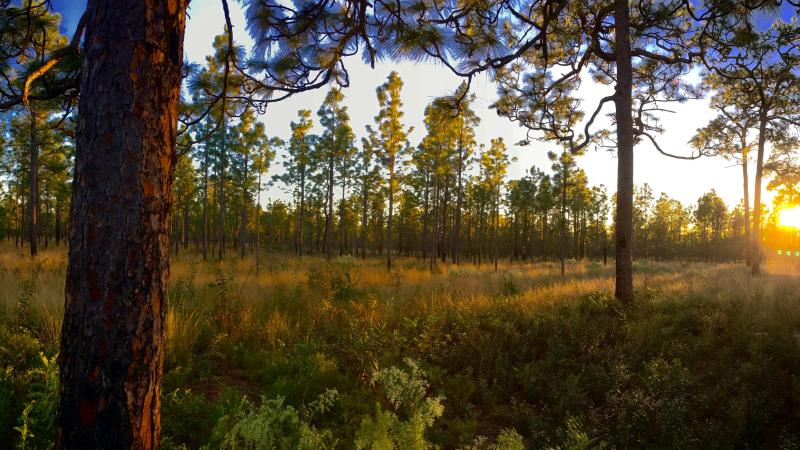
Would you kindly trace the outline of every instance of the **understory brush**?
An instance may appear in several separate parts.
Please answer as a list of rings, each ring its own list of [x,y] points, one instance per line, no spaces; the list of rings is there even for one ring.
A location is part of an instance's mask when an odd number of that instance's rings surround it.
[[[442,265],[440,274],[432,275],[414,260],[398,260],[395,274],[387,273],[379,260],[278,259],[264,264],[266,271],[256,275],[245,262],[204,263],[189,255],[174,263],[166,325],[166,355],[162,405],[163,448],[452,449],[485,450],[623,448],[792,448],[800,446],[800,280],[773,274],[751,279],[739,266],[646,262],[637,265],[635,303],[627,306],[615,302],[610,270],[597,263],[572,263],[563,282],[554,263],[500,265],[500,269]],[[50,278],[62,272],[53,270],[26,278],[7,277],[14,295],[0,305],[0,442],[12,442],[17,448],[46,448],[53,439],[57,368],[54,363],[57,342],[41,329],[59,310],[48,305],[43,287],[58,285]]]

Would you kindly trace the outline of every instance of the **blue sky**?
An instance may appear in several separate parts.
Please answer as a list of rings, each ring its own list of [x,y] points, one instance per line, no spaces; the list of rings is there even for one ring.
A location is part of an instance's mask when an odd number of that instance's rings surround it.
[[[412,143],[417,144],[424,134],[423,113],[425,105],[435,97],[451,92],[462,81],[442,66],[431,63],[418,64],[381,62],[373,70],[356,58],[347,61],[352,86],[344,90],[353,128],[358,136],[362,135],[365,125],[372,123],[378,107],[374,89],[384,81],[390,70],[396,70],[404,81],[403,98],[406,123],[416,128],[411,135]],[[660,155],[648,144],[642,143],[635,150],[635,180],[636,184],[649,183],[657,197],[662,191],[686,204],[695,203],[698,197],[714,187],[731,207],[742,199],[740,169],[721,159],[705,158],[695,161],[681,161]],[[509,171],[509,178],[520,177],[532,165],[549,170],[550,163],[546,155],[549,150],[558,150],[555,145],[535,141],[527,147],[514,146],[526,135],[523,130],[497,114],[489,107],[496,97],[494,85],[484,76],[473,81],[473,92],[479,97],[475,109],[482,120],[476,131],[478,141],[488,144],[491,138],[502,136],[517,159]],[[191,61],[203,63],[205,55],[210,53],[214,35],[222,32],[224,21],[219,0],[193,0],[190,4],[185,41],[185,55]],[[662,119],[666,132],[658,140],[666,151],[685,154],[690,152],[687,142],[699,127],[704,126],[714,115],[705,99],[678,105],[675,114],[663,114]],[[265,123],[269,134],[286,138],[289,134],[289,122],[296,118],[297,109],[309,109],[315,113],[325,95],[324,89],[300,94],[280,103],[270,105],[261,120]],[[593,185],[604,184],[612,194],[616,186],[616,158],[612,152],[591,150],[578,160]],[[84,7],[86,0],[53,0],[54,7],[63,14],[63,32],[71,34]],[[599,99],[609,94],[611,88],[586,80],[579,92],[587,109],[592,109]],[[251,42],[246,32],[243,12],[237,2],[230,2],[235,39],[246,46]],[[264,199],[285,196],[274,187],[264,194]],[[764,201],[770,202],[772,195],[768,192]],[[765,23],[771,19],[763,16],[759,21]],[[277,161],[272,170],[279,170],[280,165]],[[781,15],[786,19],[791,15],[784,11]],[[609,107],[604,113],[613,112]]]

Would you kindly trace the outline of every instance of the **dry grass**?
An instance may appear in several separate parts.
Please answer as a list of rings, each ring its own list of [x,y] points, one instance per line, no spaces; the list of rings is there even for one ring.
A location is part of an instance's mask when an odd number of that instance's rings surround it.
[[[555,262],[529,264],[501,263],[496,273],[492,265],[440,265],[440,272],[431,275],[424,260],[397,258],[394,272],[386,272],[383,259],[340,258],[330,262],[318,257],[264,256],[260,273],[255,272],[253,258],[204,261],[195,254],[173,257],[166,325],[165,393],[182,389],[194,403],[174,403],[164,414],[173,438],[206,444],[215,415],[229,400],[228,394],[284,396],[295,405],[307,403],[310,393],[334,387],[342,392],[342,412],[329,424],[347,439],[376,401],[363,386],[375,364],[396,365],[407,355],[428,364],[432,385],[447,398],[447,423],[435,431],[444,448],[457,448],[463,435],[492,434],[512,425],[538,446],[543,435],[559,443],[571,418],[578,415],[586,431],[611,443],[610,448],[723,447],[793,448],[800,435],[770,440],[774,430],[797,430],[795,383],[800,367],[796,354],[800,339],[800,278],[786,266],[754,278],[742,264],[635,262],[636,305],[623,309],[613,300],[614,268],[589,261],[569,262],[564,280]],[[22,324],[55,352],[63,309],[65,254],[51,248],[33,262],[22,249],[0,247],[0,320]]]
[[[184,254],[173,258],[171,266],[171,306],[167,318],[167,352],[173,355],[188,354],[204,326],[223,324],[229,338],[254,341],[272,348],[303,337],[317,320],[326,320],[324,295],[309,287],[310,271],[328,264],[323,258],[270,255],[263,258],[261,271],[256,274],[253,259],[232,257],[223,261],[203,261],[198,255]],[[531,264],[500,262],[497,273],[492,266],[439,264],[439,273],[430,274],[425,261],[398,257],[393,273],[386,272],[382,258],[362,260],[346,257],[332,261],[337,270],[349,273],[353,288],[381,299],[380,306],[375,301],[368,308],[373,320],[379,320],[381,315],[408,317],[455,311],[474,312],[503,302],[525,311],[547,304],[560,302],[593,293],[613,293],[613,266],[590,262],[568,263],[566,280],[561,280],[558,264],[549,262]],[[796,301],[800,292],[798,278],[791,275],[768,275],[752,279],[741,265],[721,264],[637,262],[635,285],[639,294],[657,290],[660,298],[697,296],[753,309],[753,317],[766,317],[773,314],[800,314]],[[0,248],[0,313],[12,318],[20,312],[20,302],[27,303],[38,337],[45,343],[57,343],[61,322],[66,258],[63,247],[46,249],[34,261],[26,254],[27,249],[6,246]],[[221,275],[226,283],[224,287],[219,284]]]

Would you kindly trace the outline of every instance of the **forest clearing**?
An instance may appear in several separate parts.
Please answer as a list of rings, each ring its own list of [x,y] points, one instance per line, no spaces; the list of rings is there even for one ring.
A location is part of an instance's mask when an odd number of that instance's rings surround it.
[[[109,450],[430,450],[800,448],[800,0],[0,0],[0,449]]]
[[[500,263],[496,273],[491,265],[443,265],[440,273],[431,274],[425,261],[400,257],[389,274],[382,259],[304,257],[265,255],[257,275],[252,257],[203,262],[200,255],[190,253],[173,258],[166,325],[162,448],[224,447],[227,438],[246,443],[258,436],[280,436],[275,448],[341,448],[381,438],[396,443],[436,444],[442,448],[699,448],[745,446],[792,448],[800,443],[800,301],[800,279],[791,267],[752,279],[743,265],[636,261],[636,304],[623,308],[613,299],[613,267],[598,261],[569,262],[562,282],[558,262]],[[62,250],[47,250],[33,263],[20,249],[4,246],[0,259],[0,360],[7,368],[0,381],[0,442],[19,438],[14,429],[23,413],[29,448],[41,448],[54,439],[56,394],[54,357],[58,351],[66,259]]]

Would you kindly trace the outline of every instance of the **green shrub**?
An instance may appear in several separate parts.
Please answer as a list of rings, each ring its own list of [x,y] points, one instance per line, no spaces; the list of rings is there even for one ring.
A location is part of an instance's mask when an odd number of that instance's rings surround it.
[[[489,439],[484,436],[479,436],[474,440],[472,444],[466,446],[463,450],[525,450],[525,446],[522,437],[513,429],[502,429],[494,443],[490,442]]]
[[[433,425],[434,421],[442,415],[444,409],[442,405],[443,396],[432,397],[428,395],[429,385],[426,379],[426,373],[411,358],[405,358],[406,370],[393,366],[385,369],[377,369],[372,373],[371,383],[380,390],[390,406],[392,410],[384,410],[378,403],[373,417],[364,417],[355,437],[355,445],[357,449],[387,450],[396,449],[421,450],[437,448],[425,438],[426,430]]]
[[[162,439],[166,439],[172,445],[178,444],[185,445],[191,448],[197,448],[209,441],[215,422],[212,406],[208,398],[189,389],[179,388],[167,393],[162,400]]]
[[[309,405],[307,417],[302,417],[296,409],[284,403],[284,399],[280,397],[269,399],[262,396],[261,404],[257,406],[245,398],[234,413],[221,417],[214,429],[212,443],[214,447],[224,450],[244,449],[259,450],[285,449],[308,450],[321,450],[334,448],[336,442],[331,431],[327,429],[319,429],[310,424],[308,420],[315,413],[323,413],[331,408],[337,396],[336,391],[328,391]]]
[[[56,357],[48,358],[44,354],[40,354],[41,365],[30,370],[28,374],[31,378],[31,382],[27,398],[27,403],[18,421],[18,425],[14,428],[19,434],[17,442],[17,449],[33,449],[50,448],[55,440],[56,428],[56,414],[58,402],[58,367],[56,361]]]
[[[349,260],[341,262],[328,263],[318,267],[314,267],[309,270],[307,274],[307,282],[312,293],[327,301],[342,302],[346,302],[358,298],[361,292],[356,288],[356,282],[352,274],[353,262]]]

